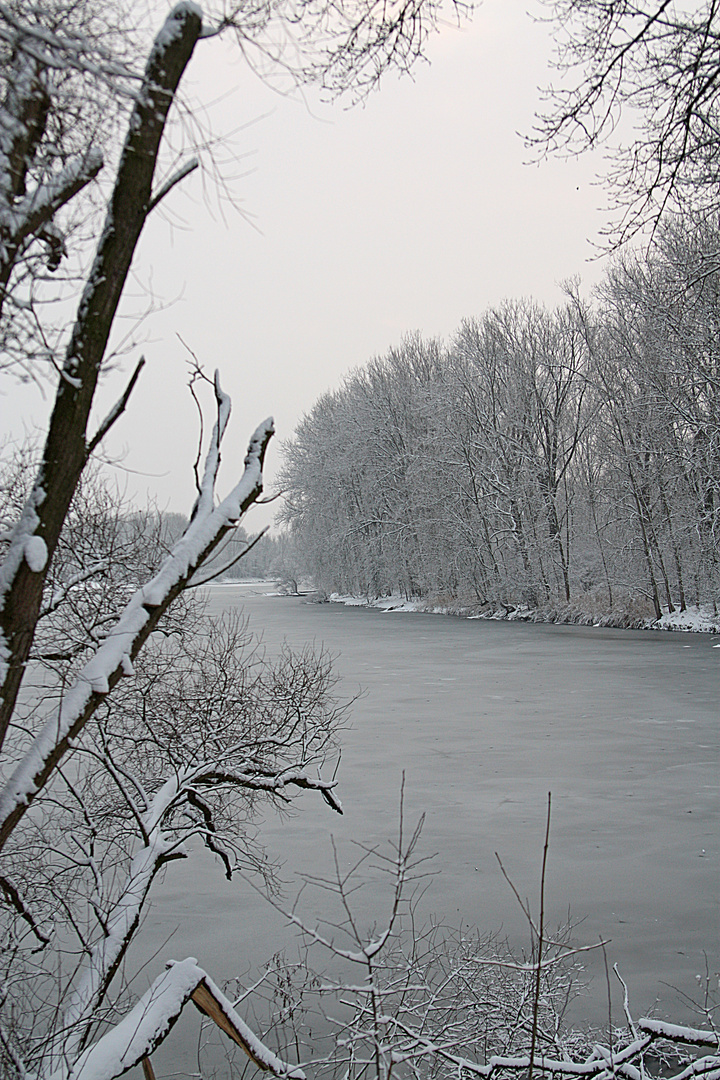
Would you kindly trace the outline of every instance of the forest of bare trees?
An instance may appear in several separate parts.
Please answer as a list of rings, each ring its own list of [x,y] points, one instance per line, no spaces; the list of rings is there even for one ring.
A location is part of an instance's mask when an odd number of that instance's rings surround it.
[[[394,591],[448,605],[500,610],[525,605],[552,617],[606,619],[628,625],[698,604],[717,605],[719,504],[718,353],[718,9],[714,2],[685,5],[670,0],[544,0],[560,77],[550,86],[529,144],[542,153],[580,154],[603,145],[605,190],[610,203],[604,245],[619,254],[589,304],[570,286],[564,307],[547,312],[530,301],[508,302],[465,322],[448,344],[415,336],[346,379],[340,390],[321,397],[286,448],[284,520],[291,526],[307,570],[319,588],[375,597]]]
[[[349,376],[339,390],[321,397],[286,447],[284,518],[293,531],[309,572],[319,588],[375,598],[397,592],[437,603],[500,610],[522,605],[567,617],[655,618],[697,604],[716,605],[720,597],[720,406],[718,231],[714,224],[667,217],[650,254],[617,256],[590,304],[570,285],[564,305],[551,312],[529,301],[509,302],[464,322],[450,342],[427,341],[417,334]]]

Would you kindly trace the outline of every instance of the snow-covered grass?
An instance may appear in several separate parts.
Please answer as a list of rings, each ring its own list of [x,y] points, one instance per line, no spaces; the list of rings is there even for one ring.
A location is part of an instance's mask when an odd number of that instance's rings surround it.
[[[455,602],[443,603],[420,599],[409,600],[398,594],[374,599],[332,593],[327,597],[327,601],[346,605],[370,607],[387,612],[415,612],[458,615],[463,618],[546,623],[558,623],[629,629],[671,630],[698,633],[720,633],[720,616],[709,605],[691,606],[682,612],[665,613],[659,621],[638,612],[621,609],[610,612],[588,610],[580,605],[567,604],[533,608],[526,605],[513,606],[465,605]]]
[[[702,607],[692,606],[683,612],[677,611],[671,614],[666,614],[654,625],[660,629],[683,630],[693,632],[720,632],[720,614],[714,614],[709,607]]]

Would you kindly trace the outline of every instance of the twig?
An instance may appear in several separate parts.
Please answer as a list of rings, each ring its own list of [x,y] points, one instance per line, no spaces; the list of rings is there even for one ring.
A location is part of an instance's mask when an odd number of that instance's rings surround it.
[[[90,456],[101,441],[120,416],[124,412],[131,394],[139,377],[141,371],[145,364],[144,355],[139,361],[123,394],[110,411],[96,433],[87,446],[87,455]]]
[[[239,562],[241,558],[245,557],[263,537],[270,530],[268,525],[234,558],[228,563],[215,572],[209,575],[202,580],[196,582],[191,580],[187,588],[195,588],[204,585],[225,573]]]
[[[536,1045],[542,966],[542,961],[544,922],[544,899],[546,870],[549,840],[551,813],[551,792],[548,792],[546,828],[545,835],[541,875],[539,925],[537,951],[537,964],[536,968],[531,1036],[530,1057],[528,1072],[528,1080],[532,1080]]]
[[[161,186],[156,195],[152,197],[147,209],[148,216],[164,197],[180,182],[199,167],[199,162],[197,158],[193,158],[183,166]]]

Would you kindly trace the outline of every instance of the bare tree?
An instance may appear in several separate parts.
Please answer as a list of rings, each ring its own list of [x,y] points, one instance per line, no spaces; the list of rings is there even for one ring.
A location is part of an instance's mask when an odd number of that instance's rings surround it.
[[[608,145],[610,162],[607,173],[614,201],[615,219],[606,232],[612,245],[624,242],[648,225],[656,226],[666,210],[685,210],[689,206],[717,213],[720,175],[718,165],[720,104],[718,46],[720,39],[720,16],[715,0],[685,4],[672,0],[542,0],[550,10],[549,20],[557,35],[557,67],[570,86],[556,86],[547,95],[549,104],[531,141],[551,151],[579,153],[602,144]]]

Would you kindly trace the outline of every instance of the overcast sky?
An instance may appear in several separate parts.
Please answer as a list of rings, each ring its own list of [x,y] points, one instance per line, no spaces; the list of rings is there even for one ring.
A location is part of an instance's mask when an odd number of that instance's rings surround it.
[[[279,440],[291,437],[296,423],[322,392],[339,385],[344,374],[395,345],[410,331],[449,337],[461,321],[506,298],[528,296],[552,306],[561,300],[560,282],[577,274],[589,288],[602,272],[591,245],[603,223],[603,190],[592,182],[600,162],[555,160],[533,165],[517,131],[528,132],[540,100],[538,89],[553,77],[548,68],[551,46],[548,28],[530,20],[533,0],[486,0],[464,28],[447,27],[429,45],[430,64],[418,66],[413,79],[389,77],[363,107],[322,106],[314,96],[281,97],[252,75],[227,43],[201,42],[189,72],[188,94],[206,102],[221,98],[210,115],[216,133],[237,129],[233,142],[242,159],[227,170],[239,213],[228,206],[222,219],[210,179],[196,173],[173,193],[142,236],[131,293],[140,298],[149,287],[158,309],[138,331],[144,342],[123,361],[127,368],[144,351],[148,364],[127,412],[108,444],[109,455],[123,462],[115,474],[131,496],[142,503],[149,493],[164,507],[187,512],[193,501],[192,466],[197,441],[197,418],[186,389],[187,355],[178,334],[210,371],[218,366],[235,405],[220,487],[223,494],[236,476],[250,432],[266,415],[275,415]],[[28,424],[43,414],[37,390],[6,396],[15,418],[21,407]],[[100,406],[104,410],[122,387],[117,373],[106,381]],[[277,445],[270,452],[267,474],[269,488],[279,457]]]

